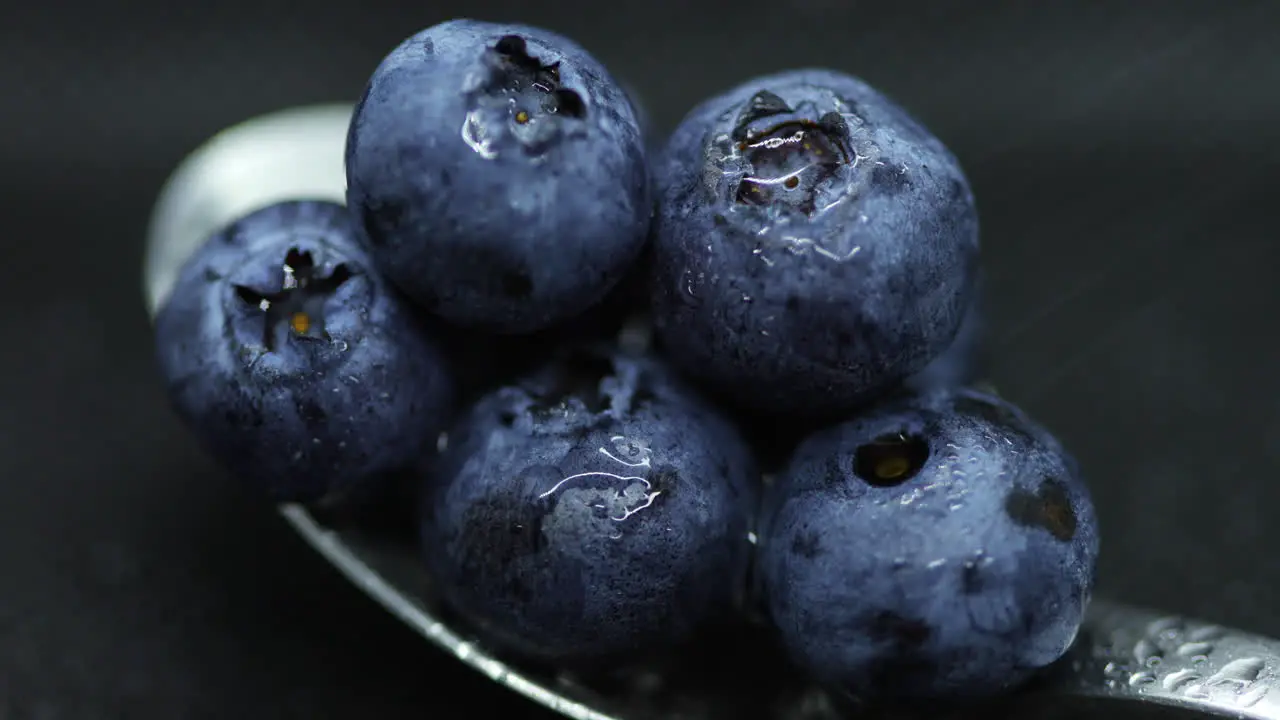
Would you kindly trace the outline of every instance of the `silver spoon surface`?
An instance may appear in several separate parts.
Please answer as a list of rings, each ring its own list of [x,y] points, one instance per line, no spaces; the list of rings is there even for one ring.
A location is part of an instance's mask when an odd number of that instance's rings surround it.
[[[467,633],[444,620],[428,600],[430,587],[412,540],[390,538],[355,527],[328,528],[299,505],[281,506],[281,515],[317,551],[358,587],[428,640],[503,686],[573,720],[636,720],[654,718],[701,720],[755,717],[771,720],[830,720],[840,715],[823,694],[805,685],[783,666],[738,652],[693,659],[680,667],[633,673],[622,679],[582,679],[538,670],[495,657]],[[1018,718],[1087,717],[1118,710],[1126,717],[1203,715],[1261,720],[1280,720],[1280,641],[1199,621],[1095,600],[1076,643],[1067,657],[1028,690],[1009,699],[1000,714]],[[190,155],[171,176],[155,204],[143,262],[144,296],[153,316],[171,291],[181,265],[207,236],[241,215],[278,201],[302,198],[344,201],[345,186],[342,153],[351,106],[325,105],[290,109],[251,120],[221,132]]]

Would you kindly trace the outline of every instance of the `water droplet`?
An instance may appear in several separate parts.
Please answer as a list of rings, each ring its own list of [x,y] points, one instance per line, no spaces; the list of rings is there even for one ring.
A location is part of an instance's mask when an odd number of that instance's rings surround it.
[[[448,449],[449,441],[449,436],[447,432],[442,432],[437,436],[436,446],[437,452],[443,452]]]
[[[1199,680],[1201,676],[1194,671],[1187,669],[1183,669],[1171,673],[1164,678],[1161,685],[1168,691],[1178,691],[1190,683]]]
[[[1183,657],[1194,656],[1207,656],[1213,652],[1214,647],[1211,643],[1205,642],[1187,642],[1180,645],[1176,650],[1176,654]]]
[[[1200,665],[1206,663],[1209,659],[1207,655],[1198,655],[1190,658],[1190,662],[1194,665]]]
[[[1133,656],[1140,662],[1147,662],[1148,657],[1157,657],[1165,654],[1155,645],[1157,644],[1150,641],[1145,637],[1133,645]]]
[[[1145,664],[1151,657],[1157,657],[1163,654],[1159,647],[1149,640],[1144,638],[1138,641],[1135,645],[1133,651],[1134,657],[1140,662]]]
[[[1132,674],[1129,679],[1128,682],[1130,686],[1138,686],[1147,685],[1155,682],[1156,678],[1153,672],[1143,670]]]
[[[339,352],[346,352],[349,348],[349,344],[344,340],[335,340],[333,343]],[[353,377],[352,380],[356,380]]]
[[[1103,669],[1104,674],[1109,675],[1116,675],[1122,673],[1123,669],[1121,665],[1115,662],[1107,662]]]
[[[312,444],[317,446],[321,445],[322,442],[320,438],[314,437],[312,439]]]
[[[905,568],[908,564],[907,560],[901,557],[897,557],[892,562],[892,569],[899,570]]]
[[[1148,626],[1146,636],[1153,638],[1159,638],[1163,637],[1167,639],[1175,638],[1184,628],[1184,622],[1181,618],[1175,617],[1164,617],[1151,622]]]
[[[1208,684],[1237,683],[1247,684],[1257,680],[1266,666],[1265,661],[1259,658],[1246,657],[1234,660],[1226,664],[1208,680]]]
[[[965,506],[964,502],[956,500],[958,501],[952,501],[949,505],[949,510],[953,511],[957,511],[961,509]]]
[[[1269,692],[1271,688],[1266,685],[1261,685],[1241,692],[1236,698],[1236,702],[1237,706],[1244,708],[1252,707],[1262,700]]]
[[[1148,658],[1145,663],[1146,667],[1151,668],[1156,668],[1160,666],[1162,662],[1162,658],[1159,656],[1153,656]]]
[[[758,535],[754,532],[747,532],[747,540],[750,544],[754,545],[758,545]]]
[[[1208,699],[1210,695],[1202,682],[1194,681],[1181,687],[1181,694],[1186,697],[1197,699]]]
[[[744,303],[749,303],[753,302],[753,298],[747,293],[742,293],[741,298]]]
[[[472,150],[485,159],[493,159],[497,157],[497,153],[493,146],[494,141],[479,111],[473,110],[467,113],[460,131],[462,139]]]
[[[702,300],[699,294],[701,285],[705,280],[705,274],[701,272],[695,272],[691,270],[686,270],[683,275],[682,286],[683,292],[679,295],[686,303],[696,307],[701,304]]]

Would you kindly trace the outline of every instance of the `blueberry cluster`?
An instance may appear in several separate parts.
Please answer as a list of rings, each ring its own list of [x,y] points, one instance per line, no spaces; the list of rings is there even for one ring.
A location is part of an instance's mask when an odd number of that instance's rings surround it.
[[[279,501],[319,508],[357,506],[386,494],[396,478],[411,477],[421,493],[420,535],[426,566],[445,603],[497,652],[567,667],[599,667],[671,651],[703,629],[729,621],[765,623],[798,667],[837,693],[865,700],[950,699],[1004,692],[1062,656],[1074,639],[1092,588],[1098,547],[1096,518],[1077,465],[1051,434],[1007,401],[975,388],[981,327],[978,309],[978,223],[972,192],[954,155],[904,109],[855,77],[821,69],[754,78],[693,108],[658,151],[650,152],[635,103],[598,61],[570,39],[534,27],[454,20],[424,30],[395,48],[376,69],[353,115],[346,146],[347,204],[301,199],[258,210],[211,236],[191,258],[155,323],[159,364],[178,414],[229,471]]]

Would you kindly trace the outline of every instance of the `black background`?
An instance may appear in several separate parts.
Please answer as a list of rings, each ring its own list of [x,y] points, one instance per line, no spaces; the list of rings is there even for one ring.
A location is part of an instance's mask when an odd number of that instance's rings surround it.
[[[1280,2],[934,3],[835,0],[590,3],[376,1],[296,5],[270,0],[138,4],[83,1],[7,7],[0,28],[0,201],[4,209],[0,328],[0,712],[4,718],[359,718],[454,717],[448,708],[543,717],[441,655],[346,584],[265,508],[226,483],[174,422],[153,379],[138,269],[147,212],[160,183],[185,152],[225,125],[290,104],[354,98],[380,56],[412,31],[454,15],[532,21],[575,36],[638,89],[658,122],[669,128],[697,99],[756,73],[815,63],[858,73],[916,111],[962,158],[979,197],[990,282],[996,379],[1002,390],[1059,432],[1088,468],[1104,527],[1101,594],[1280,636],[1280,398],[1274,316],[1280,301],[1276,181],[1280,145]]]

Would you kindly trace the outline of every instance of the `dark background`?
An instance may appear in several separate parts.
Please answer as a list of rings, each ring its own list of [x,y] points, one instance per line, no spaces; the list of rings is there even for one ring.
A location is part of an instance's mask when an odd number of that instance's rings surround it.
[[[138,269],[147,212],[160,183],[185,152],[225,125],[287,105],[354,98],[379,57],[408,33],[456,14],[536,22],[576,37],[639,90],[659,123],[668,127],[699,98],[757,73],[812,63],[859,73],[912,109],[955,149],[970,174],[981,206],[994,327],[995,378],[1003,391],[1061,433],[1089,470],[1104,528],[1101,594],[1280,636],[1280,397],[1274,317],[1279,302],[1276,180],[1280,143],[1280,2],[937,3],[837,0],[582,3],[378,1],[297,5],[269,0],[139,4],[69,1],[8,8],[0,29],[0,198],[4,221],[0,375],[0,718],[364,718],[451,717],[446,708],[467,699],[469,717],[490,709],[521,717],[543,717],[444,657],[349,586],[266,508],[232,489],[177,426],[153,380]]]

